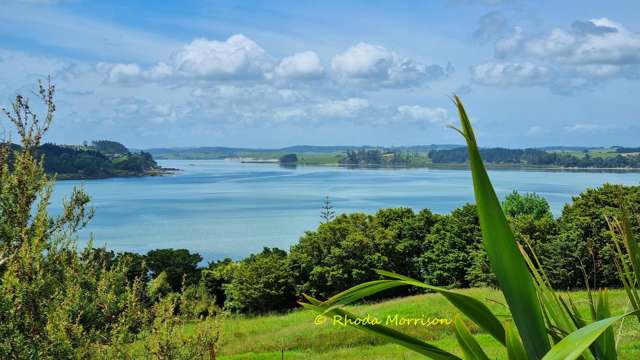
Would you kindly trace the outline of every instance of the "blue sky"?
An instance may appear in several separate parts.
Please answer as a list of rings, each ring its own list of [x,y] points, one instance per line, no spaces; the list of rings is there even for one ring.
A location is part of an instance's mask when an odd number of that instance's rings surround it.
[[[511,0],[389,1],[175,1],[166,1],[0,0],[0,103],[5,107],[16,93],[30,93],[38,79],[51,75],[58,89],[57,121],[47,140],[59,143],[79,143],[84,140],[113,139],[135,148],[174,146],[215,146],[278,147],[297,144],[332,145],[402,145],[463,142],[447,125],[456,121],[449,95],[459,94],[467,106],[482,145],[516,147],[556,145],[640,146],[638,119],[640,84],[640,4],[636,1],[527,1]],[[5,120],[2,128],[10,130]]]

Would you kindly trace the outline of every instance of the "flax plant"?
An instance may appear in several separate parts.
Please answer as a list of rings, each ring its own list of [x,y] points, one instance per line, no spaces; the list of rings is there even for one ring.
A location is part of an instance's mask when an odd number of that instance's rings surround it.
[[[570,298],[560,295],[552,289],[535,256],[529,257],[521,245],[516,242],[480,156],[479,150],[473,130],[461,100],[457,96],[453,99],[459,114],[461,129],[454,128],[466,139],[475,196],[484,245],[494,274],[504,295],[511,315],[503,322],[480,300],[451,290],[430,285],[405,276],[380,270],[378,272],[384,279],[363,283],[323,301],[306,296],[307,301],[301,305],[325,316],[339,315],[345,318],[354,320],[352,326],[408,348],[429,358],[440,360],[461,359],[458,355],[451,353],[422,340],[381,325],[373,325],[354,322],[358,317],[344,309],[346,305],[382,291],[400,286],[415,286],[439,293],[463,314],[503,345],[510,360],[541,359],[547,360],[588,359],[617,359],[617,353],[612,325],[627,316],[640,314],[637,306],[640,302],[635,286],[638,282],[637,271],[634,278],[629,271],[624,272],[625,260],[618,262],[626,278],[622,281],[634,302],[634,310],[618,316],[611,316],[606,290],[600,291],[594,297],[590,295],[591,319],[585,319],[579,313],[575,304]],[[463,321],[456,319],[454,331],[464,359],[471,360],[489,358]],[[634,257],[630,261],[636,269],[640,268],[636,242]],[[629,241],[625,238],[624,245],[629,253],[628,245]]]

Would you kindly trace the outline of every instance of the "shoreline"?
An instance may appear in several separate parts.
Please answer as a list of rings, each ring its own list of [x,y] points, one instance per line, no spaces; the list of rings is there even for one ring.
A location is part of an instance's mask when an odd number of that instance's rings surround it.
[[[394,169],[398,170],[409,169],[428,169],[451,170],[469,170],[468,164],[452,163],[433,163],[416,166],[395,166],[373,165],[354,165],[334,163],[312,163],[308,164],[302,163],[281,164],[277,161],[271,160],[240,160],[236,158],[214,159],[155,159],[165,161],[209,161],[213,160],[220,161],[234,161],[245,164],[269,164],[290,167],[294,166],[307,167],[317,166],[322,167],[348,168],[353,169]],[[574,172],[627,173],[640,173],[640,168],[603,168],[581,167],[570,167],[548,166],[520,164],[505,164],[485,163],[485,167],[489,170],[510,170],[533,171],[556,172]]]
[[[85,176],[78,174],[46,174],[49,175],[56,175],[56,181],[79,180],[99,180],[115,178],[126,178],[147,177],[168,176],[173,175],[178,172],[183,170],[176,168],[160,168],[146,171],[142,173],[123,173],[115,174],[112,176],[101,176],[95,177],[89,176]]]

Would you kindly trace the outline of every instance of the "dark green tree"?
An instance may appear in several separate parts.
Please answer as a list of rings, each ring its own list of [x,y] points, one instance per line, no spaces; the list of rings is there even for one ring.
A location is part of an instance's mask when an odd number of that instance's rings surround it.
[[[420,265],[423,279],[429,284],[447,286],[466,287],[472,284],[467,274],[472,267],[474,258],[471,254],[479,247],[482,241],[477,213],[475,205],[467,204],[461,208],[456,209],[449,215],[442,216],[435,224],[425,239],[424,252],[420,255],[418,260]]]
[[[191,253],[186,249],[160,249],[149,251],[146,255],[146,264],[151,272],[153,279],[163,272],[166,272],[167,280],[173,291],[179,292],[183,285],[191,285],[197,283],[199,279],[199,273],[198,264],[202,261],[202,257],[196,253]]]
[[[283,155],[279,158],[279,162],[283,164],[295,164],[298,162],[298,158],[296,154],[286,154],[284,155]]]
[[[213,262],[210,263],[207,268],[202,270],[201,280],[204,284],[204,286],[211,295],[215,298],[215,302],[221,307],[223,307],[226,300],[225,288],[226,284],[229,284],[233,278],[234,269],[238,266],[230,257],[222,260]]]
[[[330,200],[328,196],[326,196],[323,202],[323,204],[321,210],[321,223],[327,223],[334,219],[335,217],[335,211]]]
[[[238,263],[233,272],[232,280],[225,288],[226,301],[225,306],[232,311],[250,313],[262,313],[283,310],[294,307],[296,303],[295,288],[286,265],[287,255],[285,251],[275,248],[264,248],[261,253],[252,255]]]
[[[573,199],[572,203],[565,205],[562,214],[558,220],[558,234],[552,238],[547,251],[546,268],[557,287],[562,288],[585,287],[585,275],[592,287],[607,287],[620,285],[619,279],[614,267],[611,239],[606,217],[619,215],[620,206],[624,205],[632,216],[640,215],[640,186],[627,186],[606,184],[601,187],[587,190]],[[634,222],[635,229],[634,233],[639,233],[640,227]]]
[[[530,215],[537,219],[551,215],[550,207],[545,198],[534,193],[527,193],[523,195],[514,190],[513,192],[506,196],[502,204],[503,209],[506,215],[510,217],[515,217],[523,215]]]

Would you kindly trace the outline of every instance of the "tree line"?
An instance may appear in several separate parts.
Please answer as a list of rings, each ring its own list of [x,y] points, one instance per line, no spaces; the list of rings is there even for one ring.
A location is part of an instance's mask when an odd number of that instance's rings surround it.
[[[152,251],[145,255],[109,253],[107,263],[113,264],[126,257],[134,258],[132,272],[150,282],[156,281],[162,275],[167,291],[179,291],[184,285],[204,288],[221,308],[240,313],[260,313],[292,309],[304,293],[323,299],[363,282],[379,278],[374,269],[384,269],[412,277],[433,285],[456,287],[494,286],[495,282],[484,249],[475,205],[467,204],[447,214],[435,214],[427,209],[416,212],[407,208],[380,209],[376,214],[352,213],[334,217],[332,208],[325,198],[319,228],[307,232],[287,251],[271,247],[238,261],[227,259],[212,262],[204,267],[198,267],[201,257],[184,249],[165,249]],[[614,287],[620,285],[612,257],[610,235],[606,217],[616,214],[622,197],[629,212],[640,213],[640,186],[623,186],[606,184],[599,188],[586,190],[566,205],[558,218],[554,218],[546,200],[538,195],[513,192],[504,199],[503,207],[519,242],[527,249],[534,252],[557,289]],[[412,290],[400,289],[385,294],[385,296],[398,296],[410,294]],[[141,270],[143,262],[149,271]]]
[[[339,164],[345,166],[353,166],[358,167],[362,166],[375,167],[397,167],[420,166],[426,164],[424,156],[421,157],[417,152],[402,151],[397,149],[368,149],[362,148],[355,150],[347,150],[342,156],[339,161]]]
[[[484,161],[488,163],[501,164],[520,164],[544,166],[552,166],[572,168],[640,168],[640,155],[621,155],[627,151],[618,151],[618,155],[607,157],[592,156],[587,153],[580,157],[569,154],[554,152],[549,152],[538,149],[517,149],[495,148],[479,149]],[[433,150],[429,152],[429,157],[433,163],[466,163],[468,160],[468,154],[466,148],[461,148],[442,150]]]

